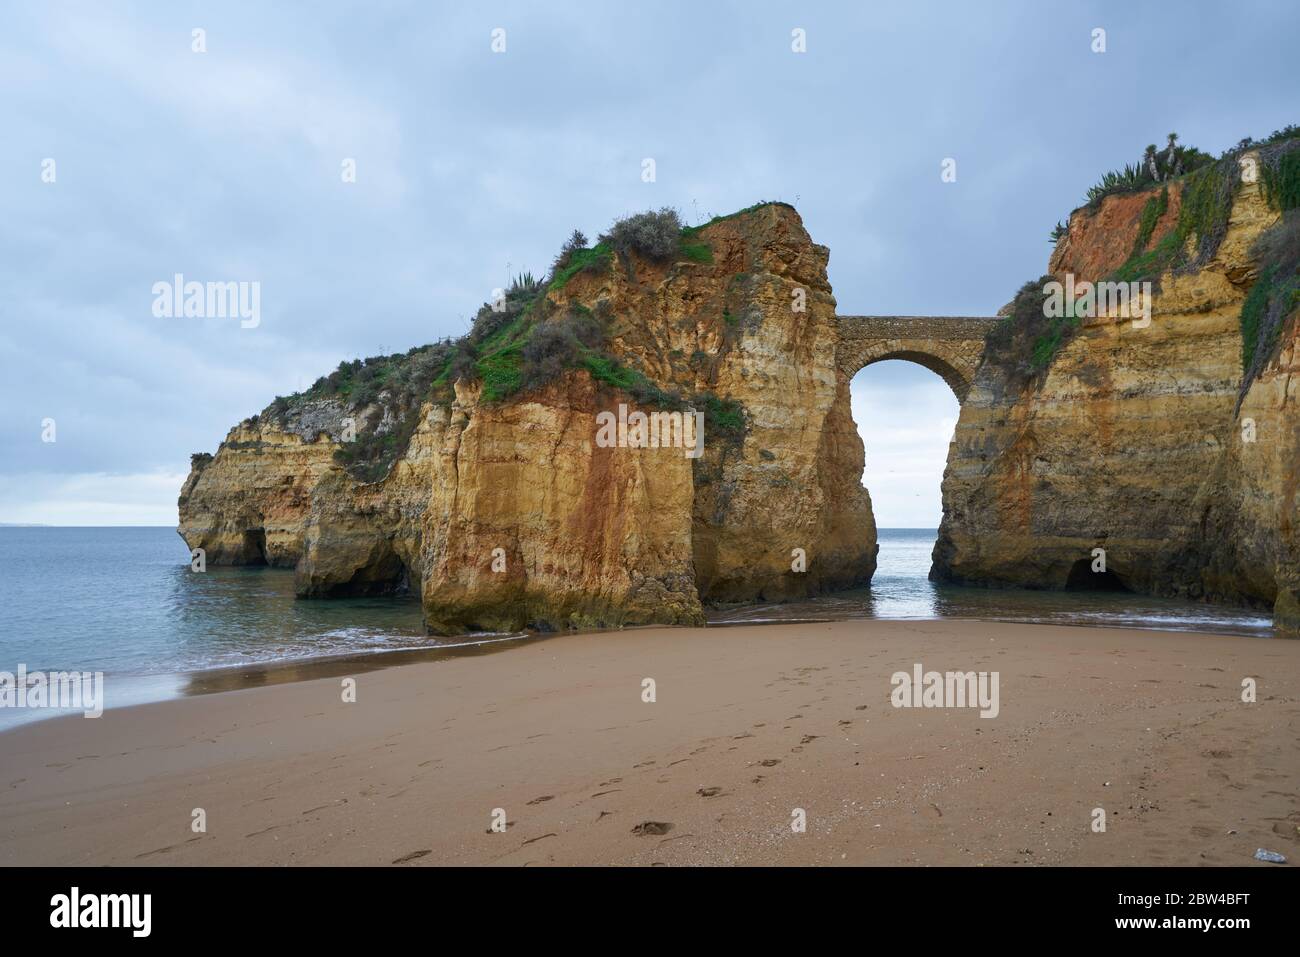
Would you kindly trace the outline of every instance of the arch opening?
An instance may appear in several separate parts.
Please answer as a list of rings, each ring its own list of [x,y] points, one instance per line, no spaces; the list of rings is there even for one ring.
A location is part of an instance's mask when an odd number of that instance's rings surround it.
[[[963,400],[969,388],[969,384],[961,372],[945,359],[935,354],[911,349],[892,349],[865,357],[861,367],[852,378],[857,379],[857,374],[873,365],[883,362],[899,361],[912,363],[920,366],[939,376],[948,386],[959,403]]]
[[[925,616],[934,612],[938,599],[935,587],[929,579],[933,551],[943,513],[941,485],[960,408],[957,394],[940,369],[906,356],[894,354],[871,359],[850,381],[851,413],[864,446],[863,484],[870,494],[878,541],[877,568],[871,584],[877,614],[902,617]]]

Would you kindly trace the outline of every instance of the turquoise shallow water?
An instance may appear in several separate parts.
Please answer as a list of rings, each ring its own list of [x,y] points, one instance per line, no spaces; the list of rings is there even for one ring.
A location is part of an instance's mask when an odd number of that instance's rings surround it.
[[[199,671],[402,651],[429,651],[463,645],[467,639],[441,639],[424,635],[418,601],[410,597],[303,601],[293,598],[293,572],[278,569],[210,567],[203,575],[190,572],[186,546],[173,530],[165,528],[44,528],[0,527],[0,671],[14,672],[20,662],[31,671],[104,671],[110,706],[174,696],[191,684],[180,676]],[[870,588],[790,604],[749,606],[712,613],[712,622],[785,621],[807,618],[976,618],[1201,631],[1260,636],[1272,634],[1270,618],[1241,610],[1105,592],[1072,593],[939,587],[926,580],[935,534],[933,530],[881,529],[879,569]],[[0,708],[0,726],[48,715]]]

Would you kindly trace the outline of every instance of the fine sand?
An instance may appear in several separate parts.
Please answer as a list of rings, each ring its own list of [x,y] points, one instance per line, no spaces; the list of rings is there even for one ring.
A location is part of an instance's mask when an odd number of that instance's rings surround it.
[[[700,629],[652,629],[556,637],[487,654],[356,672],[356,703],[343,702],[339,675],[107,711],[98,721],[66,716],[0,733],[0,864],[667,864],[1250,864],[1261,846],[1300,860],[1300,641],[963,621],[864,621]],[[893,708],[890,676],[919,662],[926,670],[999,671],[1000,714],[983,720],[975,709]],[[1245,677],[1258,681],[1257,703],[1240,700]],[[1094,808],[1106,809],[1106,832],[1091,830]],[[642,702],[644,678],[655,679],[656,702]],[[806,833],[792,830],[795,808],[806,811]],[[504,833],[490,828],[498,807],[510,822]],[[206,814],[206,833],[190,829],[197,808]]]

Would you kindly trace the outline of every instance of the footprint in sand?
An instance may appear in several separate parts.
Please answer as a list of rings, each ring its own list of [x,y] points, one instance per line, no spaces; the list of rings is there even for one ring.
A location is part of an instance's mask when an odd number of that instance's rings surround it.
[[[301,811],[302,816],[326,809],[343,805],[348,803],[348,798],[341,798],[333,802]]]
[[[140,859],[159,854],[167,853],[185,845],[193,843],[204,839],[201,835],[182,842],[162,847],[135,855],[135,859]]]
[[[714,786],[702,787],[697,790],[697,795],[707,798],[716,796],[722,792],[722,788]]]
[[[432,853],[431,849],[423,849],[408,853],[392,861],[391,864],[400,864],[424,857]]]
[[[764,767],[773,767],[781,763],[779,759],[765,759],[759,762],[759,764]]]
[[[672,829],[674,825],[667,822],[645,821],[633,827],[631,832],[638,836],[658,836],[666,834]]]
[[[525,803],[530,806],[544,803],[553,799],[554,795],[543,795]]]

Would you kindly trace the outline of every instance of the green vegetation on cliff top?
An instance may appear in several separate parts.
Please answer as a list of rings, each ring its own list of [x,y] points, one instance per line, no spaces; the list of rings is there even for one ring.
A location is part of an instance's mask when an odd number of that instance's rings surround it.
[[[606,331],[612,317],[572,302],[565,307],[550,299],[579,274],[602,274],[620,260],[630,272],[633,255],[654,262],[713,263],[713,248],[699,236],[710,225],[750,213],[773,203],[760,203],[697,226],[684,226],[675,210],[664,208],[619,219],[592,247],[581,232],[574,230],[543,281],[526,273],[515,278],[494,303],[485,303],[477,312],[467,335],[389,355],[346,361],[301,393],[277,397],[261,414],[280,423],[313,403],[332,400],[357,415],[355,440],[338,445],[334,458],[360,481],[375,481],[385,476],[410,443],[424,402],[450,404],[456,380],[481,382],[480,402],[494,403],[543,386],[569,369],[585,369],[596,381],[626,393],[640,403],[667,409],[700,408],[712,433],[733,441],[744,436],[746,415],[740,403],[702,391],[689,396],[662,389],[640,371],[627,366],[606,349]]]
[[[1141,211],[1138,232],[1128,258],[1104,281],[1158,283],[1161,276],[1171,270],[1179,274],[1197,271],[1213,258],[1226,234],[1234,197],[1242,181],[1242,158],[1253,151],[1257,156],[1257,174],[1268,203],[1283,214],[1281,221],[1262,236],[1253,251],[1260,273],[1242,308],[1243,392],[1274,351],[1285,317],[1300,304],[1300,277],[1297,273],[1300,244],[1295,221],[1300,204],[1300,126],[1289,125],[1259,142],[1246,137],[1216,160],[1195,148],[1178,146],[1176,134],[1170,134],[1165,151],[1149,146],[1139,165],[1108,173],[1088,193],[1088,204],[1074,214],[1088,215],[1110,194],[1151,190]],[[1004,369],[1013,383],[1023,387],[1045,370],[1079,324],[1077,320],[1049,319],[1042,314],[1043,285],[1054,277],[1046,276],[1021,288],[1005,319],[990,333],[986,360]],[[1178,183],[1182,189],[1177,223],[1158,242],[1150,244],[1157,225],[1169,210],[1169,183]],[[1068,226],[1058,222],[1050,240],[1057,243],[1068,234]]]

